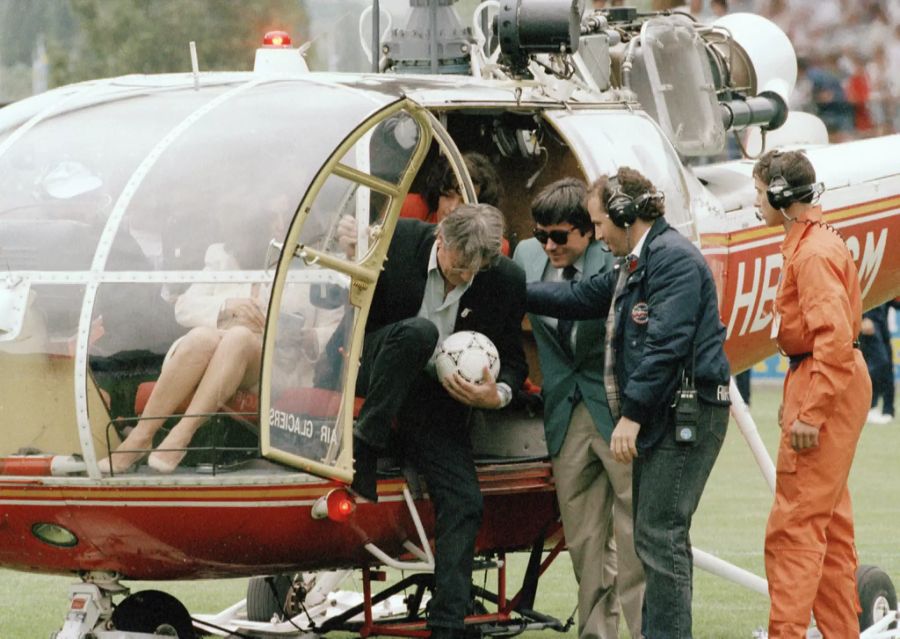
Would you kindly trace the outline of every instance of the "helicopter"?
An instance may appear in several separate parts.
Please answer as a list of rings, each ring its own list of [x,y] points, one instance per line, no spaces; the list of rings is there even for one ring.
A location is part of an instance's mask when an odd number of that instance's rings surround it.
[[[858,265],[866,308],[900,296],[900,254],[885,249],[900,225],[900,135],[829,145],[821,120],[786,108],[797,73],[793,47],[778,27],[758,16],[736,13],[705,26],[678,12],[639,13],[631,7],[585,12],[578,0],[488,0],[465,26],[450,0],[412,1],[406,25],[380,34],[378,1],[372,4],[371,73],[313,72],[285,33],[269,34],[251,72],[204,72],[122,76],[61,87],[0,109],[0,234],[5,272],[0,273],[0,406],[5,432],[0,453],[0,567],[79,576],[59,638],[194,635],[193,621],[177,600],[156,590],[130,594],[121,581],[251,577],[245,608],[214,620],[250,636],[296,636],[309,588],[293,576],[308,571],[362,568],[364,602],[320,623],[316,629],[427,637],[421,612],[434,562],[429,540],[435,523],[427,492],[400,459],[381,470],[377,503],[356,503],[344,486],[353,479],[352,422],[361,402],[353,395],[366,318],[403,201],[421,182],[422,168],[439,156],[448,159],[467,203],[478,199],[462,154],[475,151],[493,158],[508,194],[533,193],[564,175],[593,180],[622,166],[636,167],[666,194],[666,220],[700,246],[716,278],[731,367],[737,372],[775,353],[768,331],[781,262],[779,231],[762,227],[755,215],[750,158],[695,165],[689,160],[723,153],[729,132],[754,131],[759,147],[803,148],[828,189],[820,199],[827,219],[841,231]],[[175,472],[159,475],[143,462],[122,473],[100,467],[143,415],[172,344],[189,332],[178,305],[200,288],[254,290],[264,310],[258,387],[239,391],[206,419]],[[477,589],[497,610],[476,612],[466,621],[488,635],[520,628],[560,628],[560,622],[533,610],[537,579],[564,546],[540,417],[515,408],[474,427],[473,438],[486,508],[475,551],[498,574],[495,592]],[[415,573],[402,585],[416,592],[389,621],[375,620],[373,608],[399,591],[396,586],[374,593],[380,565]],[[503,209],[511,242],[531,235],[529,199],[509,196]],[[518,593],[506,594],[505,555],[515,551],[531,551],[526,579]],[[339,221],[348,215],[357,223],[356,252],[351,256],[339,248]],[[242,259],[212,269],[206,258],[212,245],[228,246]],[[532,344],[531,380],[542,380]]]

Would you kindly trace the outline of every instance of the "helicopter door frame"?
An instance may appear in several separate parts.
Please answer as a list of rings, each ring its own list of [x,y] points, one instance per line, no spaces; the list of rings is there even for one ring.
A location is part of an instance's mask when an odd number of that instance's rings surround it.
[[[263,457],[315,475],[349,483],[352,479],[352,423],[356,381],[367,319],[379,273],[382,268],[403,202],[430,149],[432,140],[436,140],[448,158],[463,187],[465,202],[474,201],[475,193],[461,153],[437,118],[422,106],[407,97],[364,120],[335,150],[320,170],[300,202],[297,215],[290,226],[284,246],[293,250],[282,250],[273,284],[264,342],[260,384],[260,449]],[[346,369],[335,426],[341,434],[336,451],[330,451],[333,464],[305,457],[274,445],[271,438],[269,418],[272,408],[273,363],[279,313],[291,263],[299,258],[307,265],[318,264],[350,278],[349,293],[350,309],[356,309],[349,339]],[[372,243],[357,262],[299,243],[300,233],[310,216],[315,201],[332,175],[392,198],[379,228],[365,239]],[[395,184],[341,162],[361,142],[370,139],[375,127],[400,112],[406,112],[418,123],[420,134],[403,174]]]

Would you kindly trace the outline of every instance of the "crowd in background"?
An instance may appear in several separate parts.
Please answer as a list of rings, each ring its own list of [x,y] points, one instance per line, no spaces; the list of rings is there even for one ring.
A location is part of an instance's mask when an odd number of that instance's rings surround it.
[[[765,16],[777,24],[790,38],[798,57],[798,79],[791,101],[791,109],[816,113],[825,123],[833,142],[900,132],[900,74],[896,71],[900,66],[900,0],[728,0],[692,0],[690,9],[702,19],[714,19],[724,5],[728,12],[752,12]]]

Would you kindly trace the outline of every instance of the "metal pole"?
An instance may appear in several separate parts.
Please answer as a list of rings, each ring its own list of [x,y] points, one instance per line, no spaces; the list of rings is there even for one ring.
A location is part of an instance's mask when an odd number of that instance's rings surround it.
[[[430,44],[431,74],[438,74],[438,56],[437,47],[438,43],[437,24],[437,18],[438,0],[429,0],[429,16]]]
[[[372,71],[377,74],[380,70],[380,58],[381,54],[380,39],[380,0],[373,0],[372,19]]]
[[[746,404],[741,396],[733,377],[732,376],[730,383],[731,413],[739,427],[741,433],[747,442],[754,458],[762,473],[765,480],[774,494],[775,487],[775,467]]]

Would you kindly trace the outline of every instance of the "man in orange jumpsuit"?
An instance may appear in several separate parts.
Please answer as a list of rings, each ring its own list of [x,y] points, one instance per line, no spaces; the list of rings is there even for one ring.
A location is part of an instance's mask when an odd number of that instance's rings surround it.
[[[862,307],[857,269],[843,240],[833,228],[822,222],[822,210],[813,203],[822,190],[810,161],[800,152],[769,152],[758,161],[753,171],[760,216],[768,226],[784,225],[786,235],[782,247],[784,262],[775,308],[772,333],[782,351],[790,357],[790,369],[786,377],[780,419],[782,431],[777,462],[776,496],[766,530],[765,559],[771,602],[769,625],[769,639],[804,638],[812,612],[825,639],[843,639],[859,636],[858,613],[859,607],[855,578],[857,566],[851,504],[847,481],[854,454],[870,403],[871,385],[864,359],[855,340],[860,331]]]

